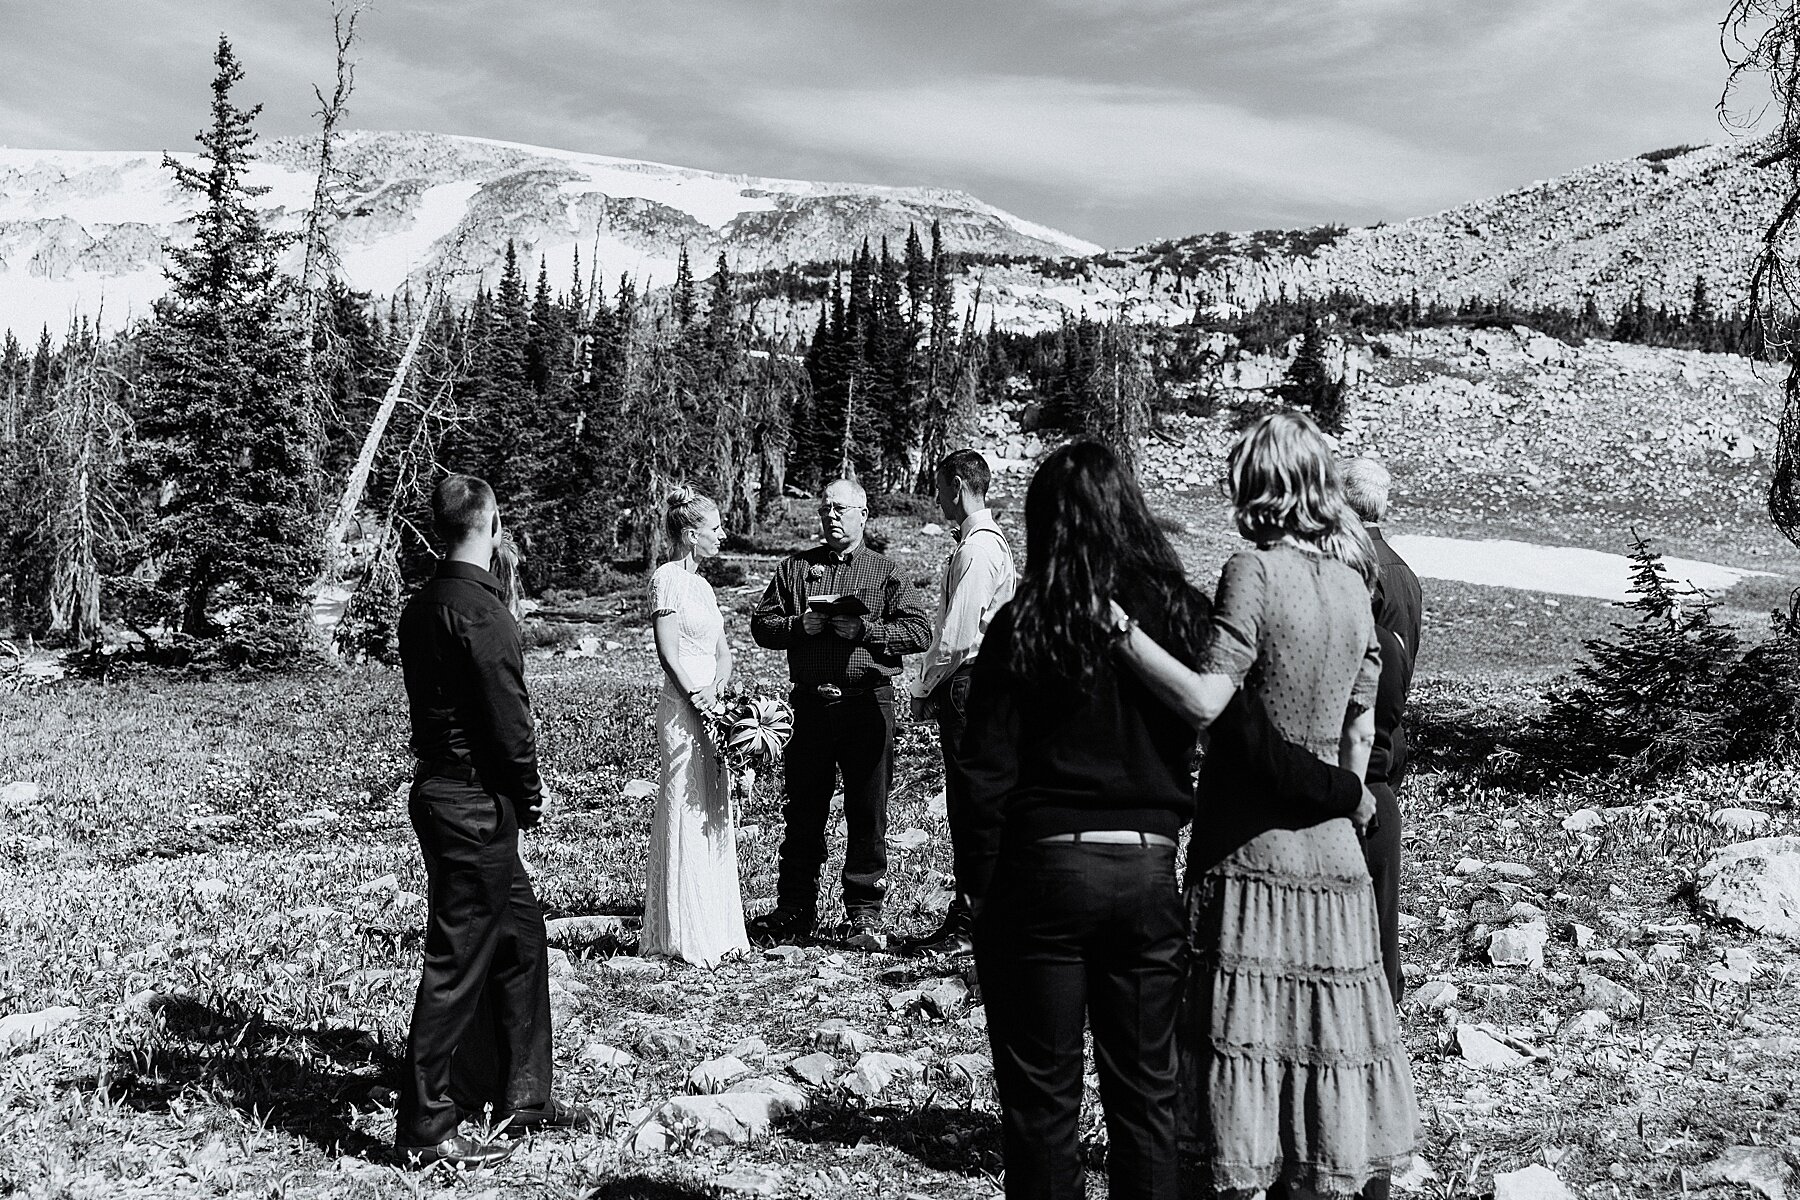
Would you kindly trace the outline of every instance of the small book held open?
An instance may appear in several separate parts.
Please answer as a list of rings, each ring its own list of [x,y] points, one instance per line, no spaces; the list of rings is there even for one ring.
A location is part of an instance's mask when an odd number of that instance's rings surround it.
[[[813,595],[808,597],[807,606],[809,610],[828,617],[867,616],[871,610],[855,593]]]

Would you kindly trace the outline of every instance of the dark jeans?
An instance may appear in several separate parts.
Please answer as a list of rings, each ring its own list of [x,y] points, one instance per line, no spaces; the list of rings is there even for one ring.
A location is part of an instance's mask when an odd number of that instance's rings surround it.
[[[1081,1200],[1085,1193],[1078,1127],[1083,1088],[1083,1025],[1091,1025],[1109,1143],[1107,1161],[1110,1195],[1117,1200],[1172,1197],[1177,1192],[1175,1026],[1185,945],[1184,915],[1175,880],[1173,847],[1100,844],[1034,843],[1003,846],[991,891],[975,923],[974,943],[1002,1110],[1005,1192],[1009,1199]]]
[[[412,1146],[432,1145],[456,1133],[462,1109],[492,1103],[500,1113],[543,1109],[550,1100],[553,1073],[545,923],[527,873],[518,858],[518,828],[512,805],[476,784],[433,777],[414,782],[408,812],[419,841],[428,876],[428,916],[423,968],[408,1035],[405,1078],[398,1099],[397,1142]]]
[[[968,803],[969,787],[967,776],[963,768],[960,746],[967,723],[967,701],[973,669],[964,666],[936,688],[931,695],[940,734],[941,753],[944,760],[946,807],[952,829],[957,828],[957,816]],[[944,929],[966,932],[973,921],[967,898],[959,891],[952,900],[944,918]]]
[[[1394,1002],[1399,1003],[1404,992],[1399,949],[1399,883],[1402,827],[1398,803],[1392,788],[1383,783],[1369,783],[1369,788],[1377,803],[1374,832],[1362,839],[1362,847],[1373,885],[1377,907],[1383,964]]]
[[[794,693],[793,733],[784,754],[785,787],[784,834],[779,853],[778,901],[781,906],[816,912],[819,877],[826,855],[826,825],[838,775],[842,772],[847,841],[842,880],[845,909],[879,913],[885,892],[887,808],[891,783],[894,707],[892,689],[885,688],[828,702],[804,691]]]

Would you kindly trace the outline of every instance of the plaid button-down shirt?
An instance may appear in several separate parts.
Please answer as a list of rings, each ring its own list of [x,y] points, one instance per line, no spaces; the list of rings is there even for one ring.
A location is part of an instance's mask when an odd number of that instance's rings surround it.
[[[892,560],[860,544],[841,556],[823,545],[791,555],[780,563],[751,619],[751,632],[757,645],[787,651],[791,681],[805,688],[829,683],[846,688],[865,688],[884,684],[901,671],[901,655],[921,652],[930,643],[932,619],[925,600],[902,576]],[[809,637],[800,622],[809,596],[853,593],[869,608],[859,641],[850,642],[828,629]]]

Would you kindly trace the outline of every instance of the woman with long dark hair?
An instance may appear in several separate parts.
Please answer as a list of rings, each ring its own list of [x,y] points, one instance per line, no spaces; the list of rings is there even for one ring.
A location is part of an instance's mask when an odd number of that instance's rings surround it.
[[[1366,825],[1375,807],[1365,788],[1357,807],[1284,805],[1210,752],[1200,780],[1201,812],[1189,850],[1187,893],[1193,953],[1179,1035],[1182,1101],[1192,1120],[1183,1141],[1205,1195],[1267,1192],[1271,1200],[1321,1195],[1386,1197],[1390,1173],[1410,1160],[1418,1131],[1413,1085],[1382,963],[1375,898],[1353,823]],[[1230,450],[1226,471],[1238,529],[1254,547],[1232,555],[1221,574],[1206,646],[1197,670],[1189,642],[1166,643],[1147,627],[1120,639],[1120,661],[1199,729],[1214,722],[1238,693],[1262,702],[1282,735],[1361,780],[1373,742],[1380,650],[1369,607],[1375,561],[1365,532],[1345,502],[1328,442],[1304,414],[1278,412],[1255,423]]]
[[[1057,449],[1038,468],[1025,502],[1027,561],[1013,600],[993,618],[974,669],[963,748],[969,776],[970,801],[951,813],[958,886],[976,905],[974,940],[1003,1116],[1006,1194],[1011,1198],[1083,1196],[1078,1126],[1083,1076],[1083,1026],[1091,1026],[1109,1137],[1107,1167],[1112,1197],[1168,1198],[1176,1189],[1174,1029],[1186,928],[1174,873],[1176,835],[1194,811],[1189,769],[1197,735],[1181,713],[1112,661],[1123,631],[1111,618],[1111,597],[1130,605],[1135,621],[1182,663],[1198,663],[1207,626],[1208,601],[1188,584],[1175,551],[1153,520],[1135,483],[1109,449],[1084,441]],[[1240,759],[1258,764],[1280,789],[1330,791],[1333,773],[1304,751],[1261,738],[1267,722],[1239,721],[1224,730]],[[1347,773],[1336,784],[1356,793]]]

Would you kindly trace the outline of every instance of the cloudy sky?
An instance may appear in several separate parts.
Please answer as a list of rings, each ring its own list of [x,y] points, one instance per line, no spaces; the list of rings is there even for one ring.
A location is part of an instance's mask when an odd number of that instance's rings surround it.
[[[528,0],[376,0],[362,20],[351,125],[475,135],[745,174],[959,187],[1021,215],[1110,246],[1210,230],[1399,220],[1552,176],[1592,161],[1727,137],[1714,112],[1725,73],[1717,28],[1726,0]],[[0,0],[0,146],[70,149],[188,149],[205,118],[213,41],[226,32],[247,67],[239,96],[265,104],[261,133],[302,133],[312,128],[312,83],[331,78],[330,0]]]

